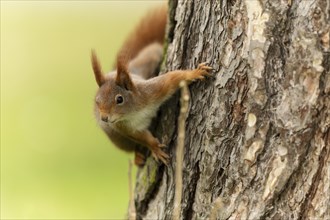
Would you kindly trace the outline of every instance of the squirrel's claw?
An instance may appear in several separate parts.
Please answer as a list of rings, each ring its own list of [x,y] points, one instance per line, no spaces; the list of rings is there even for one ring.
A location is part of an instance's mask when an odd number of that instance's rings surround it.
[[[161,150],[163,149],[160,149],[165,147],[167,146],[163,144],[159,144],[157,148],[156,148],[152,151],[152,155],[155,159],[157,161],[161,161],[166,165],[168,165],[168,161],[169,157],[168,154]]]
[[[208,66],[206,62],[202,62],[204,63],[200,63],[198,66],[198,69],[202,70],[209,71],[213,70],[213,68],[209,66]]]
[[[196,69],[192,72],[192,79],[191,77],[190,81],[203,80],[206,78],[204,77],[209,77],[213,75],[209,72],[214,69],[213,68],[209,66],[204,62],[205,63],[200,63]]]
[[[212,69],[212,68],[208,66],[204,66],[202,69],[198,69],[204,73],[200,74],[205,78],[207,75],[207,77],[211,77],[213,75],[209,72],[214,69]]]

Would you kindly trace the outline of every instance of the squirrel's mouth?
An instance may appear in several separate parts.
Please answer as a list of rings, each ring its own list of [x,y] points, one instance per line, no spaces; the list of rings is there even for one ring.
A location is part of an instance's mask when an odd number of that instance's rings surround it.
[[[108,117],[108,122],[111,124],[113,124],[119,121],[120,121],[121,118],[116,115],[113,115]]]
[[[113,124],[118,121],[117,119],[113,119],[111,120],[110,118],[109,122],[112,124]]]
[[[119,120],[117,119],[112,119],[108,117],[101,117],[101,120],[106,123],[111,124],[113,124],[117,122]]]

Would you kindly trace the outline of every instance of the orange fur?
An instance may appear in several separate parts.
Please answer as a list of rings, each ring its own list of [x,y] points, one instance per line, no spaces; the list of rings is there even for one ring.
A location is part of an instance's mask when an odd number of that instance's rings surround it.
[[[100,65],[95,52],[93,49],[91,52],[91,60],[94,73],[97,84],[100,86],[105,82],[105,79]]]
[[[165,35],[165,30],[167,19],[167,5],[162,7],[156,8],[148,13],[139,23],[134,30],[125,41],[118,54],[117,59],[123,59],[124,57],[128,60],[132,60],[145,46],[150,44],[156,42],[163,44]]]

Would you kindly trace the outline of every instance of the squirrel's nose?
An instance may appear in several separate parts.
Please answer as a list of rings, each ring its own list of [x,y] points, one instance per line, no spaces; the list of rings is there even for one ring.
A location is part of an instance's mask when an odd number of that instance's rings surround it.
[[[102,117],[101,115],[101,120],[105,122],[108,122],[108,116],[104,115]]]

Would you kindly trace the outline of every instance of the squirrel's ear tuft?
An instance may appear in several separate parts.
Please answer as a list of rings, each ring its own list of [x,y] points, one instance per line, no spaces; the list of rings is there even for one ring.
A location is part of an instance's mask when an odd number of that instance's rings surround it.
[[[99,87],[104,84],[105,80],[101,67],[97,58],[96,54],[94,50],[92,50],[91,53],[91,60],[94,73],[96,81]]]
[[[121,87],[127,90],[133,91],[135,90],[135,86],[132,80],[128,71],[128,66],[127,57],[125,56],[118,56],[117,59],[117,69],[116,84]]]

